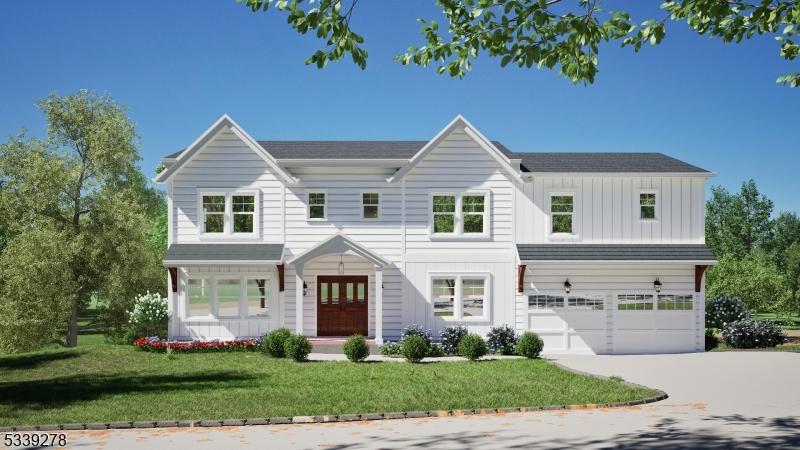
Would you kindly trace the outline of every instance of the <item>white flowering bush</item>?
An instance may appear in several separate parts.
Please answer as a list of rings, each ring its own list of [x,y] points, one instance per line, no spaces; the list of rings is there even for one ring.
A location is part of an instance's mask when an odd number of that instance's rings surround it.
[[[775,347],[786,342],[787,336],[779,326],[772,321],[767,320],[759,321],[746,319],[734,322],[726,325],[722,333],[724,341],[729,347],[742,349]]]
[[[709,328],[723,329],[728,324],[742,320],[749,319],[750,315],[748,309],[740,299],[724,295],[720,295],[706,302],[706,327]]]
[[[167,298],[162,298],[159,293],[150,294],[149,290],[146,294],[137,296],[134,302],[134,306],[133,310],[129,312],[131,328],[136,337],[155,336],[166,337],[169,314],[167,308]]]

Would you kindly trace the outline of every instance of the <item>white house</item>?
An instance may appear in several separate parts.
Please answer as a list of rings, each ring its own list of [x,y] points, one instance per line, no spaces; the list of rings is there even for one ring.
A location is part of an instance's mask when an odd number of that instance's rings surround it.
[[[714,174],[659,153],[515,153],[485,136],[460,115],[429,141],[257,141],[225,115],[184,150],[163,158],[165,169],[154,180],[167,184],[169,215],[169,250],[164,262],[169,271],[170,337],[176,339],[223,339],[260,335],[281,325],[312,337],[364,334],[379,342],[398,337],[403,326],[417,323],[435,332],[458,322],[481,334],[493,326],[509,324],[519,331],[534,330],[544,339],[546,351],[554,353],[647,353],[703,351],[704,345],[703,272],[715,259],[704,243],[704,182]]]

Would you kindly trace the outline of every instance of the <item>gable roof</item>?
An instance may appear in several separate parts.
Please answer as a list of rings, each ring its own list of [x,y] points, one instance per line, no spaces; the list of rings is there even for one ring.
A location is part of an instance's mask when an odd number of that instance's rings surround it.
[[[716,259],[708,247],[703,244],[517,244],[517,250],[520,261],[525,262],[536,262],[541,261],[552,262],[621,261],[698,262],[714,263]]]
[[[572,152],[568,153],[552,152],[542,152],[540,153],[516,153],[515,156],[522,159],[523,171],[530,172],[544,173],[551,172],[652,172],[701,173],[710,173],[709,171],[660,153],[586,153]]]
[[[165,169],[154,178],[154,182],[165,182],[177,173],[197,154],[220,133],[225,130],[229,130],[239,138],[268,164],[278,176],[288,183],[292,184],[298,181],[279,165],[274,158],[225,113],[208,129],[196,140],[176,157],[176,162]]]
[[[388,262],[377,254],[364,247],[342,233],[338,233],[313,246],[288,262],[296,267],[305,263],[317,257],[330,254],[342,254],[349,251],[355,254],[371,263],[375,266],[380,268],[388,266]]]

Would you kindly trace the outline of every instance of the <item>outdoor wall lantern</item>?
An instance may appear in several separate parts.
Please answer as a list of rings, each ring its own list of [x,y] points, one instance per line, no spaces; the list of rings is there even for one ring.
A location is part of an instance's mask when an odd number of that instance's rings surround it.
[[[658,276],[653,283],[654,289],[656,293],[660,293],[661,292],[662,284],[659,279]]]
[[[307,283],[304,280],[303,285],[303,295],[305,296],[307,295],[308,287]]]
[[[345,271],[345,267],[342,258],[343,258],[343,254],[341,255],[340,256],[340,261],[338,267],[338,271],[339,275],[343,275]]]
[[[564,287],[565,293],[569,294],[572,286],[568,278],[564,283]]]

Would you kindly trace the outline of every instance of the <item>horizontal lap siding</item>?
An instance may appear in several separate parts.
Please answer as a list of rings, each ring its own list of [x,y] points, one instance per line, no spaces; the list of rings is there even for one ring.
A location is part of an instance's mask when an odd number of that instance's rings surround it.
[[[573,192],[575,196],[575,228],[579,234],[579,240],[584,243],[704,243],[704,213],[705,203],[703,179],[692,177],[588,177],[535,177],[532,183],[525,183],[516,194],[517,239],[519,243],[548,243],[549,223],[548,195],[555,192]],[[639,221],[639,191],[655,191],[657,195],[657,221]]]

